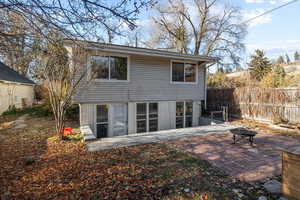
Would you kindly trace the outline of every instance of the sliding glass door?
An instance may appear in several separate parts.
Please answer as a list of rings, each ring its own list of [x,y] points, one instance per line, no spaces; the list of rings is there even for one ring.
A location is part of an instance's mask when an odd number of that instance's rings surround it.
[[[193,102],[176,102],[176,128],[192,127],[193,123]]]
[[[137,103],[136,110],[136,117],[137,129],[137,133],[150,132],[159,130],[158,129],[158,103]]]
[[[114,104],[110,104],[96,105],[96,130],[97,138],[109,137],[116,136],[127,135],[128,131],[128,112],[127,110],[128,108],[126,103],[122,104],[123,103],[112,103]]]

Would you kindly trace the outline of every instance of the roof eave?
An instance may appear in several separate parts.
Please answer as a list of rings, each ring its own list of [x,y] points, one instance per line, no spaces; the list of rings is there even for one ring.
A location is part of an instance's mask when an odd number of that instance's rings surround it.
[[[85,47],[88,49],[93,50],[97,50],[114,53],[128,54],[133,55],[140,55],[157,57],[161,57],[165,58],[186,60],[199,61],[204,61],[209,63],[213,62],[217,62],[218,59],[213,57],[196,56],[190,55],[180,55],[169,53],[156,52],[144,51],[135,51],[131,49],[127,49],[104,47],[103,48],[99,47]]]
[[[175,52],[171,52],[160,50],[155,49],[139,48],[119,45],[98,43],[92,42],[85,42],[84,48],[86,49],[103,51],[107,52],[116,53],[126,54],[137,55],[143,55],[148,56],[161,57],[173,59],[179,59],[195,61],[203,61],[209,63],[214,63],[216,62],[220,59],[216,57],[205,56],[195,55],[186,54],[182,54]],[[74,44],[69,41],[68,41],[64,43],[68,46],[73,46]]]

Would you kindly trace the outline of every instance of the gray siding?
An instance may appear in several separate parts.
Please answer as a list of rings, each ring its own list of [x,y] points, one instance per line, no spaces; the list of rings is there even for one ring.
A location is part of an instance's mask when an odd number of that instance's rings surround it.
[[[80,126],[89,125],[94,134],[95,134],[95,118],[96,106],[93,104],[80,104]]]
[[[132,134],[136,133],[136,103],[131,102],[129,103],[128,104],[128,134]]]
[[[176,120],[176,112],[175,114],[176,108],[176,102],[174,101],[162,101],[164,102],[159,102],[158,106],[159,104],[158,111],[159,111],[158,116],[158,129],[161,130],[173,129],[176,128],[175,122]]]
[[[194,102],[193,103],[193,126],[198,126],[199,124],[199,119],[201,115],[201,111],[200,113],[201,107],[201,102],[197,101],[199,102],[196,101]]]
[[[130,79],[129,82],[104,82],[92,81],[87,84],[85,82],[73,98],[74,103],[88,103],[111,102],[129,102],[150,100],[159,101],[198,100],[204,100],[204,70],[203,66],[199,66],[198,73],[198,84],[174,84],[170,83],[170,59],[153,57],[130,55],[130,71],[129,75]]]

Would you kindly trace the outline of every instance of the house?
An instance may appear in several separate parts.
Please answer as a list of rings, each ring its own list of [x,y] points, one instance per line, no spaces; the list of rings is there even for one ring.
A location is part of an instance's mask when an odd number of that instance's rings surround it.
[[[0,63],[0,114],[4,113],[3,112],[8,110],[10,106],[14,106],[17,108],[21,108],[32,105],[34,100],[34,87],[35,83],[24,76],[20,75],[20,74],[1,62]]]
[[[173,52],[152,49],[140,48],[109,44],[102,44],[90,42],[84,42],[84,50],[78,51],[71,42],[66,42],[66,47],[72,57],[80,60],[81,64],[75,67],[82,67],[81,71],[86,71],[88,72],[83,84],[73,98],[73,102],[80,105],[80,125],[88,129],[98,138],[140,133],[171,129],[190,127],[199,125],[199,120],[201,113],[201,105],[204,105],[206,97],[206,66],[217,61],[217,58],[204,56],[181,54]],[[78,52],[85,52],[84,55],[79,55]]]

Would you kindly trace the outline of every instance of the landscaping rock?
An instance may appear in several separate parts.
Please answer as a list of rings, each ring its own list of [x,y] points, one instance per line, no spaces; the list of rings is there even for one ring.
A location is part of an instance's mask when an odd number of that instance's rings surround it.
[[[281,197],[277,200],[288,200],[288,199],[284,197]]]
[[[274,194],[279,194],[281,193],[281,189],[282,185],[279,181],[275,180],[269,180],[271,181],[267,181],[263,186],[269,193]]]
[[[184,191],[185,192],[187,193],[191,191],[190,190],[189,188],[185,188]]]
[[[232,190],[240,199],[244,197],[244,194],[242,194],[240,189],[232,189]]]
[[[233,189],[231,190],[235,193],[238,193],[242,190],[238,189]]]
[[[261,196],[257,199],[260,200],[268,200],[267,197],[263,196]]]

